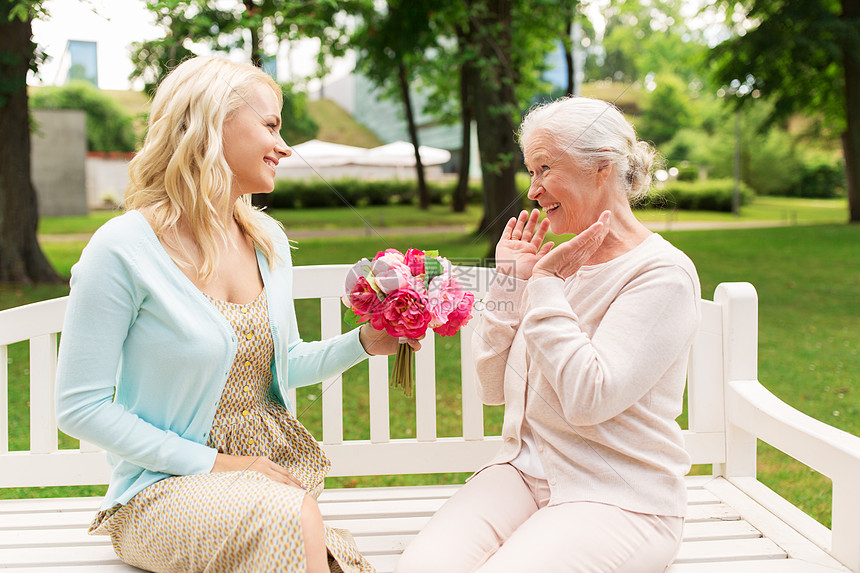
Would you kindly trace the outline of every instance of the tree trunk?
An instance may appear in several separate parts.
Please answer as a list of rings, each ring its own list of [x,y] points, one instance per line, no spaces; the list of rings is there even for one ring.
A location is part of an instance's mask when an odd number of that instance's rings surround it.
[[[565,38],[563,38],[562,44],[564,49],[567,75],[567,87],[566,91],[567,95],[571,96],[575,95],[575,80],[574,61],[572,41],[573,20],[567,22],[565,29]]]
[[[38,208],[36,192],[31,179],[30,132],[26,76],[32,60],[35,46],[31,41],[31,21],[9,20],[11,4],[5,1],[0,7],[0,135],[0,227],[0,283],[59,282],[61,279],[43,254],[36,237],[38,221]]]
[[[516,74],[511,65],[511,42],[512,8],[510,0],[485,0],[481,10],[474,12],[486,18],[487,22],[481,22],[479,16],[475,25],[476,52],[481,63],[480,72],[475,75],[472,91],[475,98],[474,110],[481,160],[484,215],[478,230],[491,241],[488,258],[492,257],[494,247],[510,217],[515,217],[522,210],[522,201],[515,184],[515,175],[520,164],[520,153],[514,138],[515,124],[520,112],[514,89]]]
[[[413,145],[416,164],[417,185],[418,189],[419,208],[425,210],[429,208],[430,200],[425,178],[424,167],[420,157],[418,137],[409,89],[406,67],[402,63],[398,65],[398,80],[402,99],[403,99],[409,134]]]
[[[251,64],[257,67],[262,67],[263,54],[260,45],[260,31],[255,27],[250,27],[250,33],[251,37],[250,41],[251,45]],[[254,0],[244,0],[243,4],[244,4],[247,15],[251,17],[255,16],[260,13],[260,8],[254,4]]]
[[[860,223],[860,58],[850,45],[846,44],[843,48],[843,60],[845,83],[846,129],[843,135],[843,150],[845,162],[847,190],[849,209],[849,223]],[[856,0],[842,0],[842,18],[846,20],[860,18],[860,6]]]
[[[469,198],[469,174],[471,159],[471,133],[472,111],[472,99],[470,95],[470,88],[474,71],[469,62],[464,62],[460,69],[460,90],[461,120],[462,130],[461,135],[462,143],[459,155],[459,166],[458,183],[452,198],[452,211],[457,212],[465,212]]]

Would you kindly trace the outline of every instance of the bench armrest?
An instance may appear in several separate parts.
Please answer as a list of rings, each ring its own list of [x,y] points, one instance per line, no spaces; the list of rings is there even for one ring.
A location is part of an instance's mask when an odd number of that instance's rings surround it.
[[[833,486],[831,539],[828,547],[821,547],[854,571],[860,571],[860,489],[857,485],[860,474],[860,438],[815,419],[793,408],[775,396],[756,380],[734,380],[727,383],[726,407],[728,424],[755,438],[763,441],[831,479]],[[801,523],[791,523],[796,528],[809,529]],[[738,479],[736,485],[744,489],[744,479]],[[822,537],[810,530],[810,539]],[[775,513],[777,508],[769,507]]]

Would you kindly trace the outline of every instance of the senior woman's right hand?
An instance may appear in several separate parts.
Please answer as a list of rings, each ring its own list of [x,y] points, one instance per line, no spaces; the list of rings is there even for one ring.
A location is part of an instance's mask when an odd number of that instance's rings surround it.
[[[533,278],[552,276],[565,279],[571,276],[589,260],[600,247],[609,231],[610,225],[611,212],[607,210],[600,215],[598,220],[586,229],[578,234],[574,238],[559,245],[535,264],[532,273]]]
[[[551,241],[541,245],[549,227],[549,221],[545,219],[538,224],[540,212],[536,208],[530,213],[523,209],[518,218],[511,218],[508,222],[496,247],[495,252],[496,272],[525,280],[529,279],[537,262],[552,249],[554,243]]]

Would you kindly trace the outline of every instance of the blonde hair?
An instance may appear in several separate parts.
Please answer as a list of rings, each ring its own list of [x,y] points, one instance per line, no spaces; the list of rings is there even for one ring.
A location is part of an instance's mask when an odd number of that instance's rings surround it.
[[[613,104],[597,99],[582,97],[565,97],[532,108],[523,119],[517,134],[519,145],[523,151],[538,132],[547,136],[580,166],[594,169],[609,164],[614,164],[621,185],[631,202],[636,202],[648,193],[658,152],[648,143],[637,139],[634,128]]]
[[[178,245],[178,223],[184,219],[200,252],[201,262],[196,270],[200,279],[207,282],[213,277],[220,254],[219,245],[226,241],[231,216],[267,257],[271,268],[277,259],[272,239],[264,226],[265,215],[251,205],[250,195],[244,195],[233,203],[231,196],[233,174],[223,154],[223,124],[244,104],[252,88],[261,84],[271,87],[278,99],[279,109],[283,100],[280,86],[267,74],[255,67],[215,57],[196,57],[185,61],[164,77],[152,101],[147,135],[141,149],[129,164],[129,184],[124,196],[126,209],[147,208],[151,214],[150,220],[159,239],[170,233]]]

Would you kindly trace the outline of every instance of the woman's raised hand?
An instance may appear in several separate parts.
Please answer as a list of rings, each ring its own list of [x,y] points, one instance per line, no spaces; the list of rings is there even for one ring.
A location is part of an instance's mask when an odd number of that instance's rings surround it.
[[[495,250],[496,272],[525,280],[529,279],[536,264],[540,260],[552,249],[554,243],[550,241],[542,245],[544,239],[549,227],[549,221],[545,219],[538,224],[540,211],[534,208],[530,213],[524,210],[520,213],[519,217],[510,219],[505,228]]]
[[[572,239],[561,244],[543,257],[534,266],[532,274],[535,278],[547,276],[553,276],[565,279],[571,276],[592,257],[602,243],[608,233],[610,225],[611,212],[607,210],[602,213],[597,222],[578,234]]]
[[[290,485],[302,489],[306,489],[289,471],[265,457],[259,456],[252,456],[234,455],[218,453],[214,464],[209,473],[236,471],[255,471],[265,475],[274,481]]]

